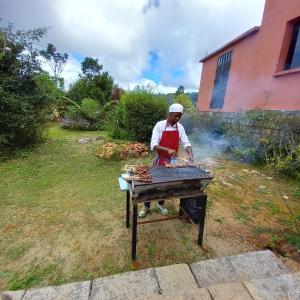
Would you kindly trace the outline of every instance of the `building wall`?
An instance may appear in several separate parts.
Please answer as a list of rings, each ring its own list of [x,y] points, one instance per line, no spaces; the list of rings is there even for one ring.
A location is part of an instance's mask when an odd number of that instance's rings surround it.
[[[203,67],[197,105],[199,111],[212,111],[210,105],[216,70],[217,61],[218,57],[227,52],[233,50],[232,61],[223,109],[213,109],[213,111],[223,111],[228,112],[258,109],[285,110],[300,110],[300,68],[282,72],[285,59],[289,43],[291,27],[287,22],[300,16],[300,0],[266,0],[265,9],[263,18],[260,30],[244,39],[218,53],[204,62]]]

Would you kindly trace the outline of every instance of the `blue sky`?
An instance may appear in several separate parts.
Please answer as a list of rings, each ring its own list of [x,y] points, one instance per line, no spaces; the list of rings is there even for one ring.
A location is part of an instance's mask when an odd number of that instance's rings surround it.
[[[51,1],[29,0],[24,1],[14,0],[0,0],[0,17],[3,23],[12,22],[20,29],[30,29],[45,26],[50,28],[48,33],[41,46],[45,46],[49,42],[54,44],[59,52],[65,52],[69,54],[69,59],[63,73],[67,85],[75,81],[80,70],[80,64],[85,56],[97,58],[106,70],[112,75],[116,82],[124,88],[133,88],[136,84],[154,85],[159,92],[175,92],[178,86],[183,85],[186,90],[198,91],[202,68],[199,59],[254,26],[260,25],[264,4],[264,0],[156,0],[55,0]]]

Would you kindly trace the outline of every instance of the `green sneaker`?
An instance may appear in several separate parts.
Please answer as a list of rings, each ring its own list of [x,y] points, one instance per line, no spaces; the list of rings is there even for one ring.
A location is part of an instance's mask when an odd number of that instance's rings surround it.
[[[142,206],[144,207],[140,210],[139,215],[140,218],[144,218],[146,215],[146,214],[150,212],[150,209],[148,207],[144,206]]]
[[[168,209],[163,206],[164,205],[157,204],[157,207],[159,210],[163,215],[167,215],[168,213]]]

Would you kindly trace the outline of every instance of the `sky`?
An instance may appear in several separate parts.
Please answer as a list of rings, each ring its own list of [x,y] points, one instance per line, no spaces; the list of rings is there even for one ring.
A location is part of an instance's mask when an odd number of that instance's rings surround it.
[[[138,85],[151,85],[155,91],[164,93],[175,92],[179,86],[184,86],[186,91],[198,91],[201,75],[202,66],[199,60],[208,54],[254,26],[259,26],[261,22],[265,0],[111,0],[0,0],[0,10],[1,26],[11,22],[19,29],[26,30],[41,27],[50,27],[40,47],[46,47],[47,43],[53,43],[59,53],[69,53],[69,58],[62,74],[67,86],[76,80],[84,57],[90,57],[97,58],[104,70],[108,71],[118,85],[125,89],[131,89]]]

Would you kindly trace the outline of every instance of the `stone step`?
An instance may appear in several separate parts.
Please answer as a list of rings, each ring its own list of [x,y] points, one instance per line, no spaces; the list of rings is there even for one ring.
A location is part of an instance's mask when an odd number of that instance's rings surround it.
[[[88,300],[90,291],[91,282],[88,281],[81,282],[71,283],[59,286],[50,286],[42,288],[30,289],[26,291],[4,292],[2,295],[1,300],[41,300],[45,299],[50,300],[63,300],[67,299],[78,300]]]
[[[145,298],[159,294],[160,288],[156,276],[154,268],[150,268],[152,269],[148,269],[125,273],[124,274],[109,276],[109,277],[97,279],[93,281],[90,299],[95,300],[122,299],[140,299]]]
[[[191,270],[195,277],[200,288],[201,287],[206,287],[217,284],[226,283],[248,281],[254,279],[273,277],[284,274],[289,273],[288,269],[284,265],[270,250],[266,250],[264,251],[250,252],[244,254],[214,259],[193,263],[190,266]]]
[[[29,299],[50,300],[58,300],[67,299],[73,300],[82,299],[93,300],[120,299],[124,300],[129,299],[199,299],[207,300],[212,298],[218,300],[241,299],[246,300],[251,299],[249,295],[249,291],[255,295],[256,299],[272,299],[260,297],[261,293],[263,295],[264,287],[270,285],[265,294],[269,291],[272,295],[276,295],[276,290],[284,291],[289,288],[294,289],[294,296],[299,290],[296,285],[300,282],[298,274],[294,279],[289,279],[288,275],[283,275],[289,272],[279,259],[271,251],[259,251],[233,256],[194,263],[189,266],[185,264],[181,264],[135,271],[93,280],[37,289],[32,289],[25,291],[3,292],[0,298],[3,300],[25,300]],[[283,279],[270,278],[282,275]]]
[[[255,300],[275,300],[279,299],[298,300],[300,299],[300,272],[296,273],[292,273],[279,276],[271,278],[255,279],[244,283],[244,285]]]

